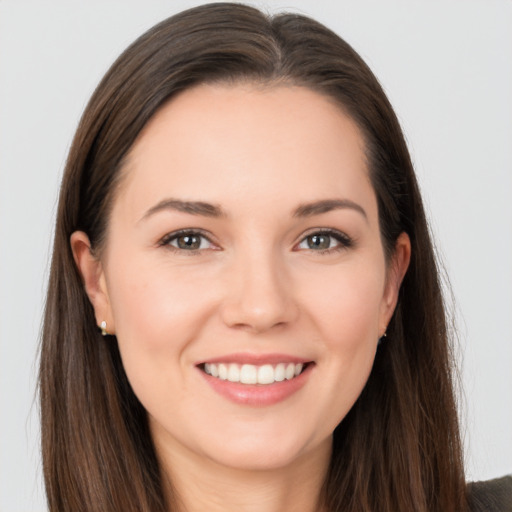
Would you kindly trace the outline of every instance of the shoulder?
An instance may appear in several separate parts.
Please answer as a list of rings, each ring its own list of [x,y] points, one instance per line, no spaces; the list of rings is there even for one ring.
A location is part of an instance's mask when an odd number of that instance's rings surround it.
[[[512,512],[512,475],[511,475],[487,481],[475,482],[469,483],[467,487],[469,504],[471,512]]]

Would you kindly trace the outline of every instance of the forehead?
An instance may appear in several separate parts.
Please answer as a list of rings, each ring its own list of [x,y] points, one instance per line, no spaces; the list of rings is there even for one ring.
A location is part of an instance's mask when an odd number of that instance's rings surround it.
[[[367,172],[363,138],[356,124],[334,101],[304,87],[290,86],[261,87],[249,84],[237,85],[200,85],[183,92],[163,106],[149,122],[130,151],[118,197],[123,196],[138,213],[167,196],[216,202],[220,201],[236,203],[238,197],[243,204],[252,199],[272,202],[277,200],[283,203],[302,202],[339,195],[369,193],[373,195]]]

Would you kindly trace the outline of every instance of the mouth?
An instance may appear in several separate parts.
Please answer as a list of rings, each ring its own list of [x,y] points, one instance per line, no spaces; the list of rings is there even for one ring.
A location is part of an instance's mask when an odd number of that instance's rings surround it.
[[[199,364],[199,368],[208,375],[219,380],[248,385],[270,385],[281,382],[293,380],[301,375],[311,363],[282,362],[275,364],[264,364],[260,365],[252,364],[242,364],[226,362],[214,362]]]
[[[310,378],[316,362],[283,355],[265,355],[258,356],[239,354],[202,362],[196,365],[205,382],[212,390],[230,401],[240,405],[260,407],[273,405],[286,400],[303,388]]]

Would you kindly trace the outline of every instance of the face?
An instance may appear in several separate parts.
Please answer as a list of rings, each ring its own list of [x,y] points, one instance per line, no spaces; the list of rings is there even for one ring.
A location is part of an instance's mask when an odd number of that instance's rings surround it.
[[[240,468],[282,467],[328,446],[334,429],[356,401],[370,374],[378,342],[392,314],[403,269],[394,273],[386,263],[380,236],[376,198],[369,180],[361,134],[354,122],[329,100],[303,87],[201,86],[186,91],[162,108],[147,126],[132,148],[112,210],[105,249],[90,276],[79,254],[80,233],[71,241],[99,322],[107,319],[107,330],[117,335],[124,368],[134,391],[148,413],[156,445]]]

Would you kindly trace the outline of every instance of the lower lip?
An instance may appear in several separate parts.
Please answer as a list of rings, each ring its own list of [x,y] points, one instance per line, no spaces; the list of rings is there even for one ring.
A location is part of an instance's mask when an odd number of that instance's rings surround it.
[[[214,377],[205,373],[202,369],[198,368],[203,377],[213,390],[234,403],[253,406],[267,406],[275,404],[285,400],[302,388],[308,379],[314,365],[313,363],[309,363],[302,373],[298,376],[292,379],[265,385],[250,385],[232,382]]]

